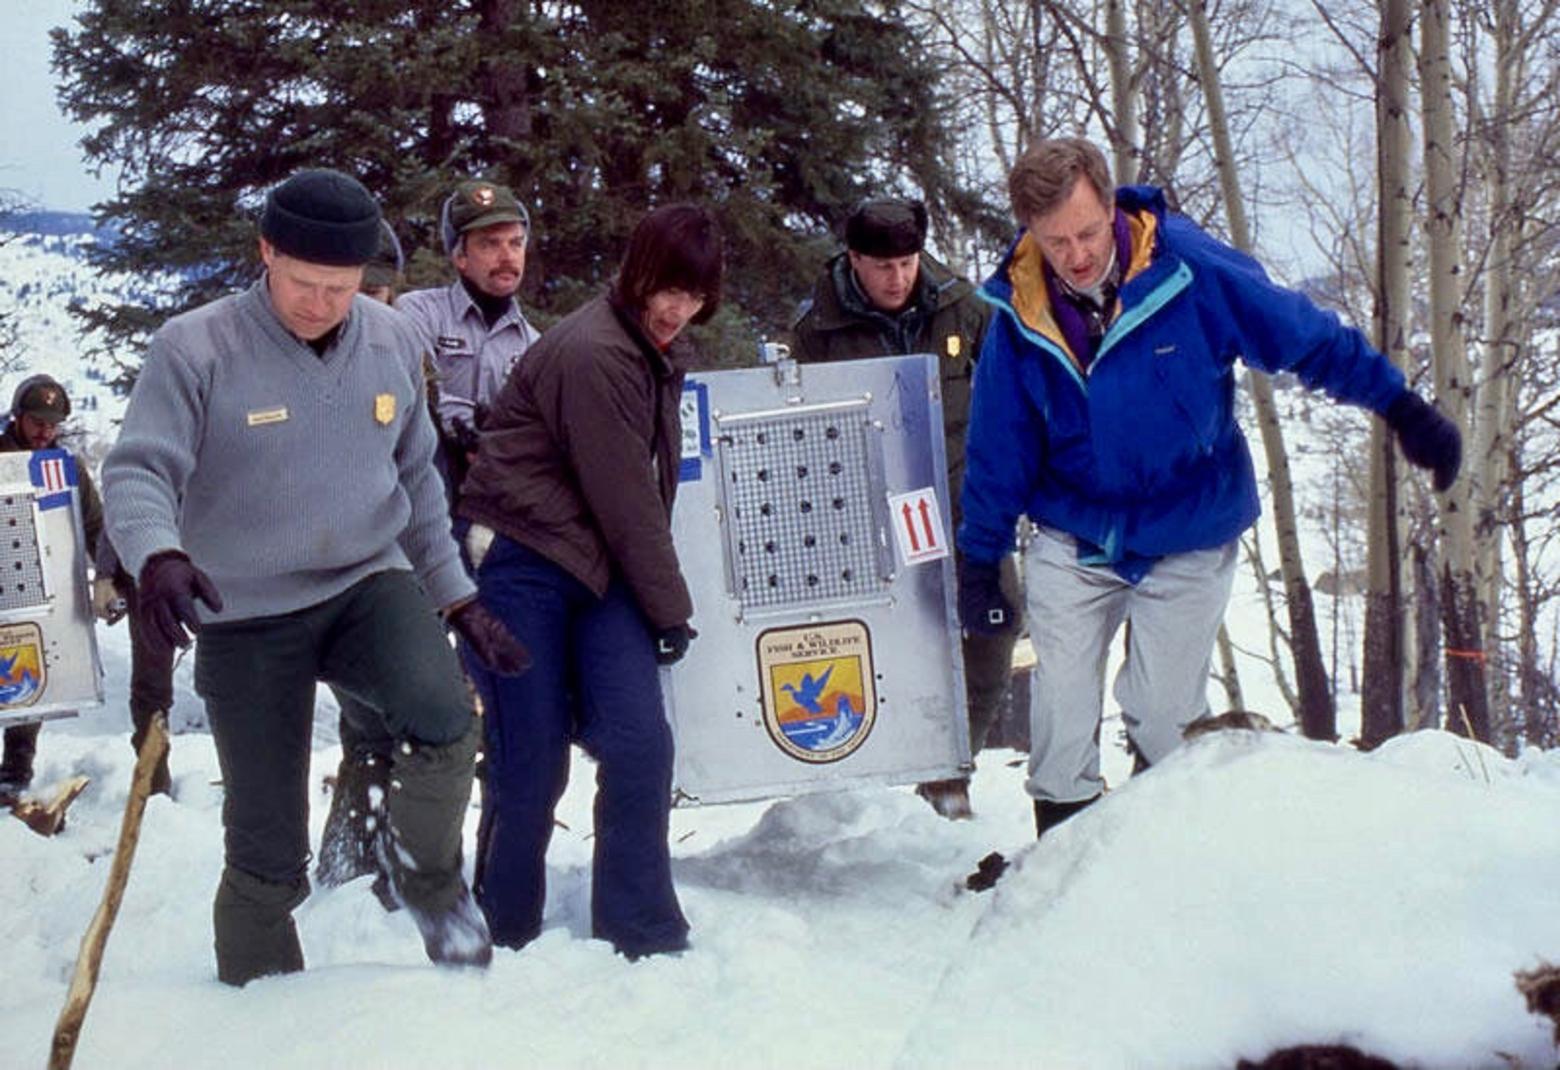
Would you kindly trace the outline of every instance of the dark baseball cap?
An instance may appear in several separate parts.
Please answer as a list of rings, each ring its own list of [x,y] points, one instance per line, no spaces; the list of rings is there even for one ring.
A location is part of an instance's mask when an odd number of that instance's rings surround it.
[[[64,388],[54,378],[44,375],[37,375],[22,383],[14,400],[13,415],[25,414],[47,423],[56,424],[69,417],[71,410],[70,400]]]
[[[520,223],[529,233],[530,223],[528,213],[509,188],[483,180],[469,180],[461,183],[443,205],[443,236],[447,252],[451,252],[461,236],[473,230],[506,223]]]

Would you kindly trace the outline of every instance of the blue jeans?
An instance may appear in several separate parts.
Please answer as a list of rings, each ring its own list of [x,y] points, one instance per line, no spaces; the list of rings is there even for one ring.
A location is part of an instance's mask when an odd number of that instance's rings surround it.
[[[465,651],[466,665],[483,698],[486,766],[476,892],[496,944],[518,948],[540,934],[545,900],[546,856],[556,806],[568,782],[570,742],[578,742],[597,762],[592,903],[592,933],[631,957],[686,948],[688,928],[671,881],[668,839],[673,743],[663,706],[651,629],[629,590],[617,576],[601,599],[546,557],[498,535],[476,572],[481,599],[531,652],[533,666],[520,677],[496,677]]]

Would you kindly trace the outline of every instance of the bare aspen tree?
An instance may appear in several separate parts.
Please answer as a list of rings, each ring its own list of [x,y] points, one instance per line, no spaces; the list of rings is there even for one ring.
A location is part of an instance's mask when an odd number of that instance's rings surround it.
[[[1472,387],[1463,331],[1462,294],[1461,186],[1454,132],[1448,0],[1424,0],[1420,12],[1420,93],[1424,151],[1425,197],[1424,224],[1427,236],[1430,298],[1429,318],[1436,400],[1445,415],[1467,436]],[[1440,605],[1444,631],[1449,703],[1447,727],[1487,742],[1491,738],[1483,674],[1483,639],[1474,584],[1473,504],[1468,479],[1461,479],[1440,496]],[[1419,548],[1426,555],[1434,554],[1436,546]]]
[[[1491,87],[1486,98],[1469,77],[1469,126],[1478,144],[1487,236],[1482,259],[1482,363],[1473,440],[1465,465],[1475,498],[1476,582],[1487,655],[1485,678],[1491,731],[1508,750],[1518,739],[1540,746],[1556,741],[1554,666],[1546,663],[1539,631],[1552,585],[1541,566],[1545,556],[1529,539],[1547,540],[1554,516],[1526,503],[1547,501],[1553,490],[1547,459],[1553,452],[1553,361],[1539,339],[1555,322],[1545,322],[1543,303],[1558,287],[1554,224],[1560,181],[1552,164],[1560,138],[1560,67],[1553,58],[1560,47],[1556,0],[1494,0],[1471,9],[1484,38]],[[1520,714],[1509,709],[1512,698],[1520,705]]]
[[[1301,554],[1292,477],[1271,383],[1265,374],[1248,368],[1245,378],[1257,412],[1260,433],[1268,465],[1273,514],[1290,626],[1290,642],[1297,680],[1299,708],[1296,712],[1305,736],[1330,740],[1337,737],[1336,713],[1321,649],[1312,594]],[[1248,253],[1252,251],[1251,235],[1234,161],[1219,73],[1214,58],[1211,34],[1203,0],[1196,0],[1186,5],[1193,33],[1202,92],[1205,99],[1224,204],[1233,245]]]
[[[980,225],[961,230],[956,219],[940,205],[930,205],[938,244],[950,265],[975,279],[982,277],[996,264],[1010,223],[1004,181],[1020,153],[1036,139],[1079,127],[1086,112],[1067,49],[1058,41],[1062,31],[1042,0],[908,0],[904,8],[926,51],[946,70],[943,99],[953,127],[962,132],[956,148],[955,169],[960,185],[980,200]]]
[[[1376,323],[1377,346],[1399,368],[1407,367],[1413,200],[1410,168],[1411,134],[1408,110],[1411,63],[1411,13],[1408,0],[1380,0],[1376,80],[1378,216]],[[1373,421],[1371,440],[1372,457],[1363,666],[1361,745],[1372,748],[1404,729],[1404,675],[1408,649],[1404,633],[1404,587],[1400,531],[1405,520],[1400,510],[1395,443],[1384,422]]]
[[[1483,371],[1478,392],[1472,439],[1464,460],[1465,479],[1469,480],[1474,501],[1475,570],[1476,594],[1489,652],[1496,652],[1501,621],[1504,523],[1512,409],[1517,393],[1511,386],[1517,371],[1517,352],[1513,266],[1517,217],[1511,210],[1511,132],[1505,118],[1513,114],[1514,94],[1527,58],[1516,50],[1516,0],[1493,0],[1491,6],[1492,88],[1488,114],[1499,119],[1479,123],[1488,236],[1483,275]],[[1506,723],[1507,701],[1502,672],[1486,672],[1486,700],[1492,723]],[[1536,656],[1536,646],[1529,643],[1528,652]],[[1470,110],[1480,107],[1474,97]],[[1527,663],[1519,652],[1518,665]]]
[[[1109,60],[1112,108],[1116,123],[1116,135],[1112,138],[1113,158],[1113,172],[1119,183],[1137,182],[1140,133],[1138,126],[1136,97],[1131,74],[1127,20],[1124,0],[1105,0],[1106,16],[1105,50]]]

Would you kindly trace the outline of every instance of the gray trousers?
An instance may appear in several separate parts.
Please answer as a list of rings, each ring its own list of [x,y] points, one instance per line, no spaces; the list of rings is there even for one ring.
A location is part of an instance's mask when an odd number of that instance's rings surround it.
[[[1231,592],[1239,540],[1214,549],[1174,555],[1161,559],[1137,585],[1129,584],[1108,567],[1080,564],[1075,539],[1057,529],[1037,527],[1025,553],[1025,576],[1029,629],[1037,660],[1031,682],[1031,753],[1025,790],[1036,799],[1071,803],[1095,797],[1103,790],[1099,738],[1109,643],[1123,623],[1130,623],[1127,657],[1114,682],[1114,697],[1122,709],[1129,737],[1147,761],[1156,763],[1180,744],[1183,725],[1208,712],[1207,687],[1213,647]]]

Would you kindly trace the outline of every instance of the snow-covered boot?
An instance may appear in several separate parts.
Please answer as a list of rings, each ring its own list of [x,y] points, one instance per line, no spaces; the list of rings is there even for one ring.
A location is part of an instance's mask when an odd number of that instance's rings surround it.
[[[464,818],[469,805],[478,735],[475,726],[463,739],[438,747],[403,740],[394,750],[385,821],[378,839],[381,862],[389,875],[392,894],[416,922],[430,960],[438,964],[486,967],[492,958],[492,944],[486,921],[463,878],[461,848]]]
[[[301,971],[304,967],[303,954],[291,913],[308,896],[308,880],[302,876],[289,883],[270,882],[227,865],[223,871],[214,904],[213,914],[218,980],[238,987],[261,976]]]
[[[344,753],[338,768],[329,811],[321,838],[316,878],[322,886],[335,887],[362,876],[380,873],[374,836],[382,818],[389,782],[389,763],[384,757],[368,752]]]
[[[1061,802],[1050,800],[1035,800],[1034,807],[1037,834],[1037,838],[1042,838],[1048,830],[1066,820],[1095,802],[1100,796],[1095,796],[1088,799],[1071,802]]]

